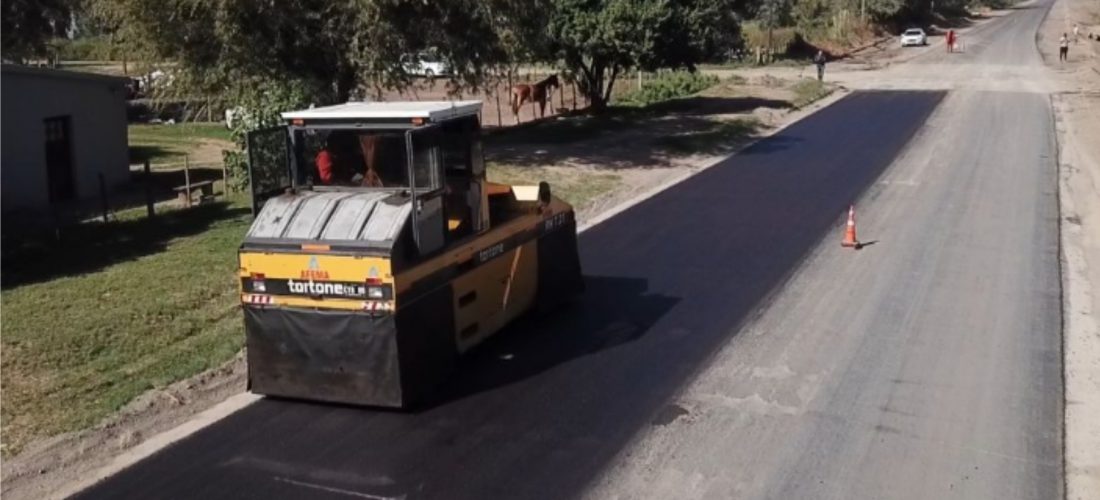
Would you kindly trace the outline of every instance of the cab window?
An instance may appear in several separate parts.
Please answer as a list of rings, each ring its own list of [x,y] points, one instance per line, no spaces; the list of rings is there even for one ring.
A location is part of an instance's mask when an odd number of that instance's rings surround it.
[[[405,135],[400,131],[366,130],[337,130],[307,129],[296,131],[297,166],[301,175],[307,178],[309,183],[320,186],[352,186],[386,188],[409,188]]]

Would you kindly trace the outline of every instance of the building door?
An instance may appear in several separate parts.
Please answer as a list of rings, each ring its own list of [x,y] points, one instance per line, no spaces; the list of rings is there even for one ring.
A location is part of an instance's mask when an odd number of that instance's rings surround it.
[[[44,119],[47,180],[50,202],[54,203],[67,201],[75,198],[75,192],[71,132],[71,121],[70,116],[61,116]]]

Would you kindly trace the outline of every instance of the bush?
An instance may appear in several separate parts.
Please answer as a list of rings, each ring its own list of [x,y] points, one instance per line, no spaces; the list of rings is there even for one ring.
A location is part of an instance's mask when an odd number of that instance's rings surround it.
[[[628,92],[619,99],[620,103],[643,106],[676,98],[689,96],[718,84],[720,80],[717,76],[683,71],[660,73],[656,79],[645,81],[641,89]]]
[[[60,60],[73,61],[106,60],[111,59],[112,51],[108,37],[85,37],[72,40],[61,38],[55,39],[49,44]]]
[[[829,95],[833,90],[816,79],[807,78],[799,81],[792,88],[796,98],[792,104],[795,108],[801,108]]]
[[[247,190],[249,184],[248,165],[247,136],[249,132],[263,128],[282,124],[280,113],[304,107],[309,104],[309,95],[316,95],[299,82],[287,81],[275,81],[258,79],[249,85],[242,85],[229,100],[229,107],[239,118],[233,120],[231,135],[237,146],[236,150],[223,150],[223,161],[230,175],[230,187],[235,190]]]

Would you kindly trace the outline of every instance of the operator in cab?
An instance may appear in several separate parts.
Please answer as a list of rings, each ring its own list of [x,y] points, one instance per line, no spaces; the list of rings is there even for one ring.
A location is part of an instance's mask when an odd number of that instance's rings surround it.
[[[316,156],[314,161],[319,178],[320,184],[325,185],[333,185],[335,180],[334,170],[333,142],[330,137],[326,139],[325,143]]]
[[[327,186],[351,186],[377,188],[391,188],[407,186],[403,137],[397,134],[374,133],[368,132],[358,134],[343,132],[333,132],[325,138],[323,144],[313,159],[318,185]]]

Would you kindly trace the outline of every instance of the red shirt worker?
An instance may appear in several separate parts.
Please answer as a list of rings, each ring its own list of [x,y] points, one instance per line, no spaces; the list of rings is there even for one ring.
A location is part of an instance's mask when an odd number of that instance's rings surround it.
[[[332,184],[334,179],[333,170],[333,162],[332,155],[327,148],[321,150],[317,155],[315,159],[316,167],[322,184],[327,185]]]

